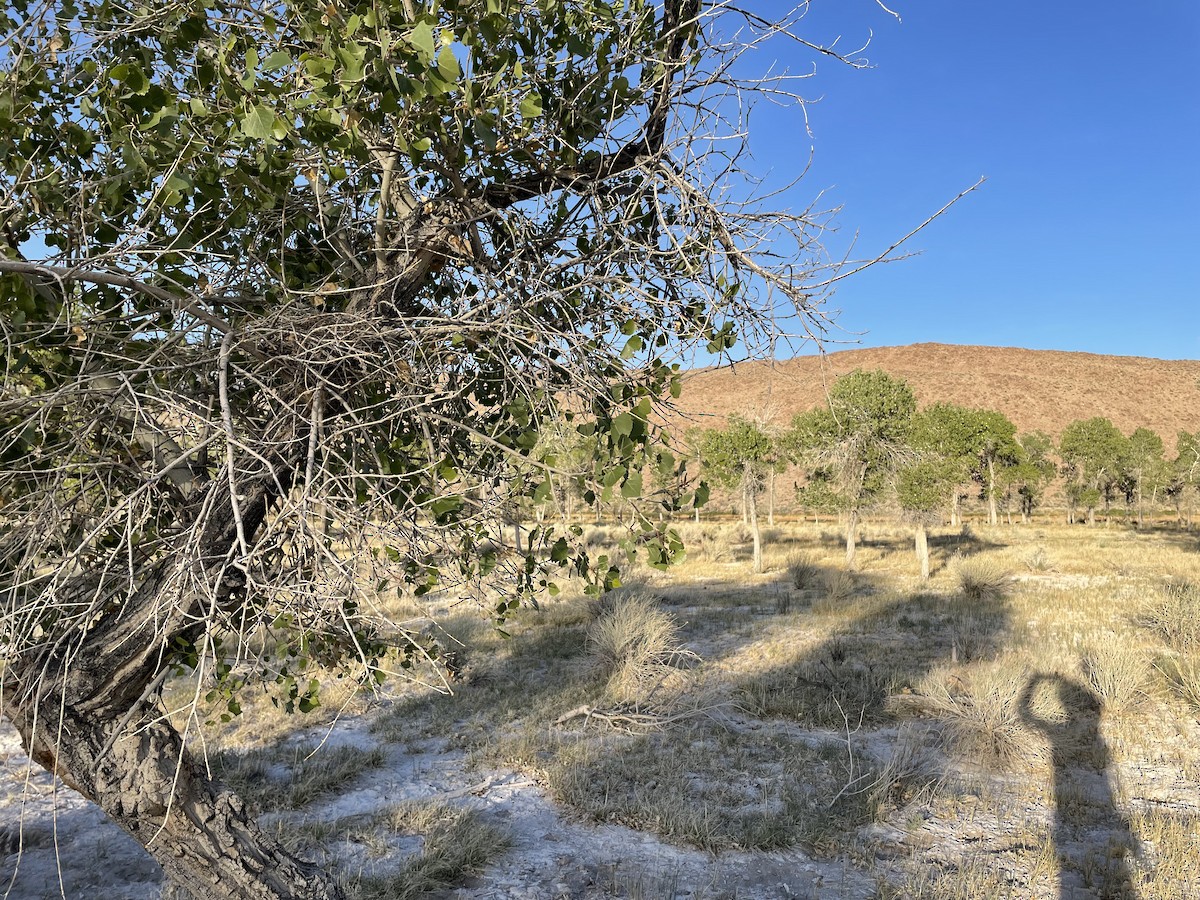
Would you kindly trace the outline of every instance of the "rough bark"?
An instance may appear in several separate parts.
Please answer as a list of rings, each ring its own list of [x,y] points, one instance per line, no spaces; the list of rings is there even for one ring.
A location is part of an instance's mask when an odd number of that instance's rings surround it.
[[[107,609],[74,646],[63,644],[13,660],[3,675],[3,712],[16,726],[29,757],[101,807],[116,823],[148,849],[171,881],[205,900],[313,900],[343,896],[329,874],[290,855],[277,841],[260,831],[237,795],[208,778],[203,767],[195,762],[158,702],[157,693],[172,664],[168,651],[178,641],[195,640],[206,626],[201,608],[211,602],[222,608],[238,604],[245,575],[230,563],[238,540],[235,515],[211,515],[201,535],[197,560],[212,587],[212,597],[183,603],[170,578],[172,558],[142,570],[124,601]],[[274,501],[289,490],[304,442],[292,439],[287,452],[238,485],[241,531],[250,539],[256,534]],[[217,494],[212,509],[232,510],[227,481],[211,481],[209,489]]]
[[[34,702],[16,702],[11,681],[4,693],[4,713],[14,723],[31,758],[98,805],[125,831],[145,846],[162,867],[168,879],[197,898],[253,898],[257,900],[326,900],[343,896],[328,872],[298,860],[257,827],[249,811],[237,795],[207,777],[203,767],[192,758],[177,731],[166,721],[158,705],[140,701],[127,714],[126,722],[115,722],[63,699],[63,692],[45,693]]]
[[[989,525],[994,526],[998,524],[998,519],[996,493],[995,464],[994,458],[989,456],[988,461],[988,497]]]

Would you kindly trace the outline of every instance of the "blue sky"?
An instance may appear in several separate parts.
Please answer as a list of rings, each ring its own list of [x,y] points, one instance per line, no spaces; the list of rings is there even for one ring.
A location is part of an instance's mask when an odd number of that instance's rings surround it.
[[[815,153],[813,167],[791,198],[794,206],[806,205],[819,190],[842,209],[828,243],[836,252],[857,232],[857,256],[874,255],[983,176],[988,182],[906,245],[920,257],[879,267],[844,282],[831,302],[846,333],[834,336],[870,347],[934,341],[1186,359],[1200,359],[1200,3],[1195,0],[1092,0],[1011,0],[999,4],[964,0],[888,0],[900,23],[871,0],[815,0],[799,31],[806,39],[827,41],[842,34],[840,47],[853,48],[872,38],[866,54],[874,68],[856,71],[825,61],[804,85]],[[781,182],[795,175],[810,141],[797,117],[761,106],[750,121],[755,167]],[[808,71],[810,57],[778,43],[770,52],[794,71]],[[768,2],[753,5],[763,15],[781,14],[786,5]]]

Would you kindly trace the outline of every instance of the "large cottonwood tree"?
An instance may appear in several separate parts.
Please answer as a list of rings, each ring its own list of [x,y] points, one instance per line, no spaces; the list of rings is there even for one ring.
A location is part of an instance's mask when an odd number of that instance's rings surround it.
[[[652,406],[678,387],[671,354],[698,343],[715,354],[773,328],[785,299],[807,329],[831,275],[813,254],[821,222],[809,214],[776,214],[753,201],[740,167],[749,95],[765,87],[774,101],[794,100],[788,76],[747,84],[738,57],[773,36],[833,56],[795,36],[796,19],[775,22],[702,0],[484,0],[316,2],[13,0],[0,15],[0,324],[5,351],[0,416],[0,638],[3,713],[16,725],[32,758],[93,799],[154,854],[174,881],[201,897],[336,897],[331,876],[288,855],[190,753],[185,711],[163,709],[160,688],[172,676],[191,676],[236,715],[238,691],[263,682],[300,710],[320,702],[312,667],[347,668],[368,680],[424,651],[373,612],[379,591],[453,589],[492,597],[498,617],[561,570],[603,585],[614,577],[570,532],[538,531],[517,554],[497,554],[489,529],[513,488],[504,475],[520,468],[519,489],[535,503],[552,495],[552,481],[527,474],[543,422],[560,413],[597,444],[603,470],[572,474],[586,490],[633,490],[647,460]],[[636,548],[659,564],[679,545],[647,524]],[[501,572],[508,593],[488,596],[483,582]]]

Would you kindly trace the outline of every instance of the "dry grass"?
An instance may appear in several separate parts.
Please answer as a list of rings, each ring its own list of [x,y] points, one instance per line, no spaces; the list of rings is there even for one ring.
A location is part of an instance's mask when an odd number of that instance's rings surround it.
[[[1002,598],[1011,578],[1011,573],[1005,565],[990,557],[964,557],[957,560],[954,566],[954,571],[962,597],[969,602],[991,602]]]
[[[678,665],[693,658],[679,643],[679,627],[673,617],[662,609],[659,600],[644,590],[615,593],[603,606],[596,620],[588,630],[586,642],[587,652],[599,676],[606,684],[606,692],[615,702],[640,704],[650,700]]]
[[[517,614],[506,627],[512,638],[463,622],[447,626],[480,677],[457,685],[453,697],[415,689],[401,696],[376,732],[384,740],[438,739],[469,752],[478,765],[512,765],[534,775],[564,806],[597,820],[649,830],[688,847],[766,849],[800,845],[815,853],[849,852],[852,863],[881,881],[880,897],[1051,897],[1060,869],[1077,864],[1058,855],[1056,833],[1102,856],[1109,844],[1097,821],[1127,823],[1128,834],[1153,849],[1136,860],[1140,900],[1189,897],[1200,859],[1188,798],[1200,773],[1196,660],[1198,605],[1194,543],[1115,527],[976,527],[971,533],[933,530],[935,560],[963,554],[921,584],[911,570],[911,537],[905,529],[870,525],[856,574],[840,570],[841,536],[829,527],[787,525],[765,553],[770,582],[749,580],[749,559],[734,543],[736,526],[685,525],[714,552],[690,552],[686,564],[595,602],[572,595]],[[713,702],[673,727],[635,735],[558,719],[577,707],[654,706],[671,696],[683,647],[700,652],[706,663],[685,673],[689,687]],[[1056,796],[1052,733],[1074,721],[1055,684],[1097,700],[1090,738],[1070,764],[1123,785],[1106,812],[1082,793]],[[862,849],[869,822],[904,834],[904,864],[888,865]],[[276,789],[294,758],[264,756],[254,777]],[[1152,766],[1179,778],[1178,788],[1126,778]],[[1102,886],[1107,874],[1096,866],[1070,875]],[[1155,671],[1170,693],[1149,690]],[[1053,673],[1036,691],[1029,687],[1040,672]],[[370,825],[386,837],[392,825]]]
[[[792,553],[788,558],[786,568],[788,578],[794,588],[801,591],[807,591],[817,586],[822,571],[813,554],[809,552]]]

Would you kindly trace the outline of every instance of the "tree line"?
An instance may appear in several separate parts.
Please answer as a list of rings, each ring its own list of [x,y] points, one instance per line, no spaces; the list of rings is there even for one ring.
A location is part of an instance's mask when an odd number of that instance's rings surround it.
[[[788,427],[772,429],[767,422],[733,415],[724,427],[690,431],[684,440],[703,474],[717,484],[739,492],[753,536],[755,571],[762,571],[759,499],[766,492],[773,498],[773,479],[788,466],[797,466],[803,473],[795,488],[796,502],[806,510],[842,514],[846,528],[846,564],[854,566],[859,521],[864,510],[887,506],[915,527],[915,544],[924,576],[928,575],[926,527],[946,520],[959,526],[963,501],[973,496],[986,503],[989,524],[998,524],[1003,510],[1011,522],[1014,509],[1027,524],[1057,477],[1061,477],[1068,522],[1094,523],[1098,508],[1109,514],[1116,503],[1123,503],[1126,517],[1143,525],[1146,508],[1169,502],[1190,528],[1191,507],[1200,491],[1200,432],[1178,432],[1175,458],[1167,459],[1163,438],[1144,426],[1125,436],[1106,416],[1073,421],[1064,429],[1057,444],[1043,431],[1021,433],[1003,412],[938,402],[919,409],[909,384],[884,372],[855,370],[832,383],[825,406],[796,415]]]

